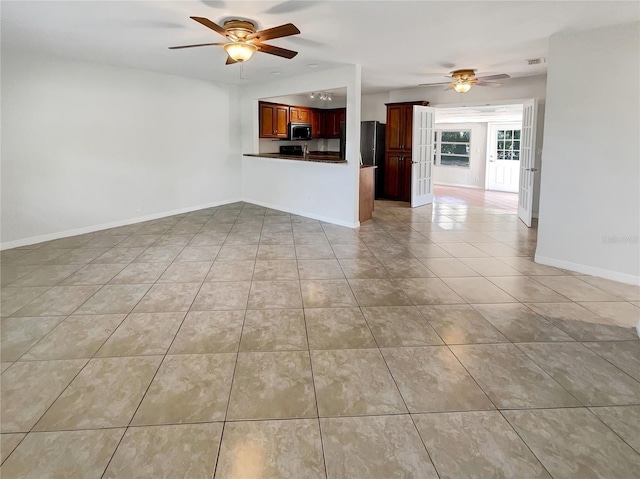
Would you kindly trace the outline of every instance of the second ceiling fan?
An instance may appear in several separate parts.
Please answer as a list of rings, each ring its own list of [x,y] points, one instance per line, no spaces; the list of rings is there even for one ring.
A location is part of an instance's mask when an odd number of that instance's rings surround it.
[[[499,74],[481,77],[476,77],[475,70],[471,69],[461,69],[451,72],[451,80],[446,82],[426,84],[421,84],[418,86],[451,85],[446,90],[452,89],[460,93],[468,92],[473,86],[477,86],[498,87],[503,85],[492,80],[507,79],[511,77],[507,74]]]
[[[168,49],[178,49],[208,46],[223,46],[228,55],[226,65],[246,61],[257,51],[289,59],[295,57],[298,52],[262,43],[264,41],[299,34],[300,30],[290,23],[256,32],[256,26],[250,20],[228,20],[221,26],[206,18],[192,16],[190,18],[214,31],[230,41],[222,42],[198,44],[170,47]]]

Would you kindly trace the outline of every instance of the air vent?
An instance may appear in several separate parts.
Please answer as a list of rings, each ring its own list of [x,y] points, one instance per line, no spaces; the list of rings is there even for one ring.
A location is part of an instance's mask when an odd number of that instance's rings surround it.
[[[528,59],[524,61],[526,61],[528,65],[537,65],[545,63],[545,58],[541,57],[540,58]]]

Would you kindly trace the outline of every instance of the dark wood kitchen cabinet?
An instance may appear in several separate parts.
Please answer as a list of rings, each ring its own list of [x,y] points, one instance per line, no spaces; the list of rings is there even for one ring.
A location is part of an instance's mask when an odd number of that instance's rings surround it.
[[[318,109],[311,109],[312,138],[323,138],[325,130],[325,116],[323,111]]]
[[[334,109],[324,110],[323,112],[325,115],[325,125],[324,138],[334,139],[336,138],[340,138],[340,123],[345,121],[346,117],[346,108],[340,108],[338,109]]]
[[[410,201],[411,197],[412,143],[413,109],[414,105],[428,106],[428,102],[421,101],[419,102],[410,102],[387,104],[386,140],[384,174],[385,180],[384,197],[391,200]]]
[[[264,102],[259,102],[259,124],[260,138],[288,138],[289,109],[290,110],[288,105],[284,105]]]

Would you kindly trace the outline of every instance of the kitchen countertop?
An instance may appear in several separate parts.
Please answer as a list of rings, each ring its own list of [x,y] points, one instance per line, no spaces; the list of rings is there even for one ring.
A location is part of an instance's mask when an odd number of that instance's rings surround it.
[[[340,164],[347,163],[346,160],[339,157],[339,153],[335,152],[313,152],[309,152],[306,157],[302,156],[289,155],[277,153],[244,154],[244,156],[282,159],[291,160],[325,163]]]

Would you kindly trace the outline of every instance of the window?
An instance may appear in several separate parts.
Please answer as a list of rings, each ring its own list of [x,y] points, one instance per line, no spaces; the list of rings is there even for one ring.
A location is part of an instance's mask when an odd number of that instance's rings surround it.
[[[520,157],[520,129],[516,129],[512,130],[497,130],[497,160],[508,160],[519,161]]]
[[[446,166],[469,167],[470,163],[470,142],[471,130],[438,130],[435,132],[436,136],[435,160],[437,165]]]

